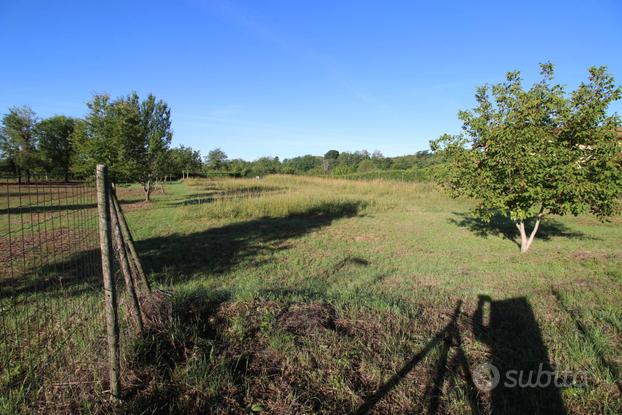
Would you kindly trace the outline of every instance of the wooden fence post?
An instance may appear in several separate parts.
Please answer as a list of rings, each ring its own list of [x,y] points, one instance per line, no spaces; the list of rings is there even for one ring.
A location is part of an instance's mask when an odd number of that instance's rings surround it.
[[[109,210],[110,198],[110,190],[107,166],[98,163],[96,170],[97,199],[99,223],[99,233],[104,291],[109,365],[110,390],[113,397],[119,399],[121,390],[120,385],[120,355],[119,330],[117,310],[117,303],[115,282],[112,273],[112,251],[110,209]]]
[[[110,216],[112,220],[113,233],[117,256],[129,296],[139,334],[142,334],[144,330],[140,305],[137,295],[133,277],[130,269],[125,246],[121,232],[119,222],[119,218],[114,207],[114,203],[111,196],[111,203],[109,204]]]
[[[133,240],[132,236],[117,198],[116,195],[116,191],[113,194],[112,200],[119,222],[122,234],[130,253],[131,258],[135,269],[142,284],[148,293],[152,291],[143,269],[137,252]]]

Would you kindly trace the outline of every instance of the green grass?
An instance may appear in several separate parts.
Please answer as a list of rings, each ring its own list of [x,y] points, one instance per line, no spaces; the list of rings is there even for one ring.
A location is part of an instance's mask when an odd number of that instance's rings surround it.
[[[470,217],[471,202],[446,198],[431,184],[272,176],[259,180],[193,180],[166,186],[167,195],[156,194],[150,206],[126,204],[126,213],[145,266],[159,286],[174,291],[174,323],[170,332],[155,334],[137,345],[137,372],[150,373],[148,386],[136,389],[126,405],[129,410],[231,413],[345,413],[364,409],[376,413],[431,412],[441,413],[508,412],[546,413],[563,408],[570,413],[617,413],[621,406],[620,387],[622,340],[621,217],[604,224],[591,216],[550,218],[528,254],[520,254],[510,225],[499,218],[489,226]],[[488,361],[507,370],[545,367],[589,374],[587,386],[544,391],[495,389],[492,393],[477,393],[465,369]],[[160,350],[158,359],[145,358],[145,348]],[[461,301],[461,312],[452,319],[455,306]],[[410,361],[429,345],[429,353]],[[444,340],[432,342],[438,332]]]
[[[61,410],[145,413],[505,413],[620,413],[622,361],[622,217],[603,223],[590,216],[548,218],[528,254],[520,254],[513,225],[499,218],[486,225],[469,216],[473,202],[446,198],[433,184],[382,180],[361,181],[289,176],[271,176],[261,179],[198,179],[165,185],[166,194],[155,190],[152,203],[145,203],[139,186],[119,187],[120,198],[144,266],[155,287],[172,291],[172,325],[152,329],[144,338],[124,343],[123,380],[125,399],[116,407],[87,400],[89,385],[74,406],[55,407]],[[546,390],[498,388],[486,393],[475,390],[472,370],[485,361],[505,370],[546,368],[587,374],[587,385]],[[71,310],[91,309],[99,297],[72,284],[69,300],[46,296],[48,306],[62,311],[60,320],[72,318]],[[72,357],[79,362],[93,344],[86,336],[73,336]],[[0,412],[18,411],[19,387],[16,396],[0,399]],[[12,331],[37,313],[27,306],[14,322],[4,321]],[[10,286],[14,290],[29,290],[29,279]],[[2,349],[17,357],[18,349],[10,345]]]
[[[513,226],[500,219],[488,226],[469,217],[470,202],[448,199],[431,184],[373,181],[361,182],[315,178],[274,176],[259,180],[197,180],[166,186],[167,195],[156,194],[154,203],[125,208],[146,268],[159,286],[174,290],[174,323],[170,332],[155,334],[139,344],[138,372],[151,373],[149,387],[135,390],[128,409],[236,413],[344,413],[363,408],[374,413],[433,412],[441,413],[538,412],[566,410],[571,413],[617,413],[622,403],[620,391],[622,329],[621,250],[620,216],[605,224],[589,216],[548,219],[529,254],[520,254],[512,232]],[[472,369],[484,361],[506,369],[532,369],[540,363],[559,371],[588,372],[587,386],[539,391],[497,389],[490,393],[476,392],[465,367]],[[435,335],[448,325],[442,340],[434,344]],[[413,363],[412,359],[429,345],[429,352]],[[461,301],[461,312],[452,320],[455,306]]]

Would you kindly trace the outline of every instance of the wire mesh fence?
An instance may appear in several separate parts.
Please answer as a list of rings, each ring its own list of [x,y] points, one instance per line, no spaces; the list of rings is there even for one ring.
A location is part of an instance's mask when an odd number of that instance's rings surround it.
[[[106,342],[106,319],[103,299],[102,266],[98,226],[97,195],[95,185],[89,182],[64,182],[32,178],[28,184],[11,177],[1,177],[0,183],[0,317],[0,412],[22,411],[69,412],[102,402],[110,389],[109,376],[109,358]],[[130,339],[132,328],[122,273],[117,260],[113,262],[112,272],[119,300],[118,321],[122,339]]]

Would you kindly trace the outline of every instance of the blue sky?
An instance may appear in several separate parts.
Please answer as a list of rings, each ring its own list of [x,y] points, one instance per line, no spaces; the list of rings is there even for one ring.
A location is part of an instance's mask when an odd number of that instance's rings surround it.
[[[85,115],[85,103],[94,93],[107,92],[116,97],[136,90],[140,95],[151,92],[170,103],[173,115],[174,144],[190,145],[204,153],[219,146],[232,158],[252,159],[266,155],[286,157],[310,153],[321,155],[329,149],[382,151],[386,155],[405,154],[428,148],[428,141],[444,132],[459,133],[458,110],[473,107],[475,86],[500,81],[507,70],[520,69],[527,83],[537,78],[538,63],[550,60],[557,65],[557,80],[573,88],[584,79],[589,65],[605,65],[622,82],[622,1],[457,2],[375,1],[74,1],[4,1],[0,2],[0,37],[2,48],[0,71],[0,112],[5,114],[10,106],[28,104],[42,117],[60,113],[76,116]],[[619,101],[611,110],[622,112]]]

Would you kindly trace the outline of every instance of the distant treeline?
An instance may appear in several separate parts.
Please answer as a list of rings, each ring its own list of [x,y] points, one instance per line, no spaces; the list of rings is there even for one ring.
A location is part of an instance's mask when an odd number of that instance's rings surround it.
[[[438,161],[437,157],[427,151],[399,157],[386,157],[378,151],[371,153],[365,150],[352,152],[327,151],[324,155],[307,155],[281,160],[277,157],[262,157],[252,161],[230,158],[219,148],[212,150],[203,158],[199,151],[185,146],[170,148],[172,137],[170,110],[167,103],[150,95],[144,100],[135,93],[112,100],[107,94],[96,95],[87,104],[88,113],[82,119],[58,115],[41,120],[29,106],[13,107],[2,118],[0,128],[0,171],[15,176],[21,181],[30,181],[33,175],[69,179],[91,177],[97,163],[107,163],[113,179],[118,182],[138,182],[143,184],[147,200],[154,182],[196,176],[209,176],[253,177],[274,174],[325,175],[354,179],[377,178],[404,180],[427,180]]]
[[[353,152],[339,152],[335,150],[330,150],[323,156],[305,155],[281,160],[277,157],[262,157],[254,161],[247,161],[239,159],[228,159],[226,154],[220,149],[216,149],[209,152],[205,159],[201,169],[191,173],[196,175],[209,176],[255,177],[270,174],[284,174],[328,176],[343,178],[364,180],[369,179],[386,179],[412,181],[416,180],[421,181],[431,179],[433,170],[438,163],[438,158],[428,151],[420,151],[415,154],[395,157],[385,157],[378,151],[371,153],[365,150]]]

